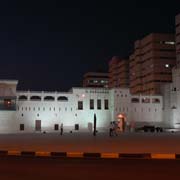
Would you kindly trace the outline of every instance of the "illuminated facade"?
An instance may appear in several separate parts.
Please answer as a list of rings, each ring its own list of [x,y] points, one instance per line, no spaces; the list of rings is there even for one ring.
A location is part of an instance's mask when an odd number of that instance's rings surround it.
[[[62,123],[65,132],[76,132],[83,131],[92,132],[94,124],[94,114],[96,114],[97,124],[97,131],[103,131],[108,130],[111,121],[123,120],[126,124],[125,131],[127,127],[133,128],[145,125],[151,125],[169,128],[180,128],[180,54],[180,14],[176,18],[176,44],[177,64],[172,71],[172,83],[162,83],[160,87],[158,85],[158,91],[163,95],[153,95],[137,94],[131,94],[130,92],[132,87],[128,88],[124,87],[102,88],[90,88],[86,87],[82,88],[73,88],[68,92],[49,92],[43,91],[39,92],[27,91],[16,91],[16,87],[19,81],[13,80],[0,80],[0,133],[19,133],[50,132],[59,132],[60,126]],[[135,58],[133,54],[130,59]],[[132,71],[132,60],[130,67]],[[114,83],[114,78],[111,82]],[[135,89],[133,90],[139,90],[139,88]]]
[[[97,120],[97,131],[103,131],[107,130],[111,121],[116,121],[121,113],[124,117],[127,125],[135,124],[136,126],[140,125],[149,124],[159,125],[162,124],[162,96],[132,96],[129,92],[129,88],[117,88],[113,89],[101,88],[73,88],[68,92],[47,92],[43,91],[39,92],[27,91],[16,91],[16,86],[19,81],[1,80],[0,83],[1,111],[0,109],[0,133],[44,132],[59,132],[60,126],[62,123],[64,127],[64,131],[68,132],[72,131],[73,132],[84,131],[93,132],[94,114],[96,114]]]

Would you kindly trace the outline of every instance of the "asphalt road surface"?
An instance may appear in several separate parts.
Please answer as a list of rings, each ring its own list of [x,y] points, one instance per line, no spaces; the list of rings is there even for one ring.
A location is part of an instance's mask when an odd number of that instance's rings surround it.
[[[48,180],[46,179],[55,180],[67,180],[65,179],[72,180],[97,180],[112,180],[116,179],[118,180],[122,179],[125,180],[130,179],[137,180],[135,179],[141,180],[141,179],[145,180],[161,179],[165,180],[176,179],[180,179],[180,160],[134,160],[106,159],[75,159],[67,158],[65,159],[59,158],[54,159],[50,158],[42,158],[20,157],[0,157],[0,180],[36,180]]]
[[[62,137],[56,133],[39,134],[34,133],[30,134],[0,134],[0,150],[6,150],[17,151],[15,150],[24,151],[44,151],[75,152],[106,152],[129,153],[175,153],[180,154],[180,133],[124,133],[119,135],[115,137],[109,137],[107,133],[98,133],[96,137],[89,133],[64,133]]]

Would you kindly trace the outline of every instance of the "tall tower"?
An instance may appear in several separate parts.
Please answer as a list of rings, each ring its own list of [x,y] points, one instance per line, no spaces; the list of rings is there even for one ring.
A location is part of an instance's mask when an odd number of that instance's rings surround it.
[[[130,90],[132,94],[149,94],[154,95],[161,94],[161,86],[164,84],[173,82],[172,81],[172,69],[176,64],[175,41],[175,39],[174,34],[167,34],[153,33],[146,36],[143,39],[135,41],[134,52],[130,57]]]
[[[111,88],[118,87],[125,88],[123,87],[128,87],[129,85],[129,63],[128,59],[122,59],[116,56],[112,57],[112,58],[109,63],[109,87]]]
[[[176,66],[173,68],[172,73],[173,77],[173,81],[172,86],[170,91],[171,95],[171,102],[172,120],[173,126],[176,128],[180,128],[180,14],[178,15],[177,15],[175,19],[176,23],[175,22],[176,28]]]
[[[180,91],[180,14],[176,16],[175,20],[176,24],[175,22],[176,28],[176,66],[173,70],[173,89],[176,91]]]
[[[175,19],[176,19],[176,53],[177,61],[177,65],[180,69],[180,14],[178,15],[177,15]]]

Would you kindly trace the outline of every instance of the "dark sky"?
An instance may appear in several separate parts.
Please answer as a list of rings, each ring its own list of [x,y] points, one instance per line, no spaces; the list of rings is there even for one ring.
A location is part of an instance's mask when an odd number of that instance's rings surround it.
[[[169,32],[174,33],[174,18],[176,14],[180,13],[180,1],[160,1],[137,1],[133,0],[119,1],[115,3],[112,1],[97,3],[93,3],[93,1],[68,1],[54,0],[32,1],[25,0],[21,1],[11,0],[4,0],[0,5],[0,79],[19,79],[19,84],[18,89],[29,90],[67,90],[74,86],[80,86],[82,82],[82,77],[85,72],[100,70],[108,71],[108,62],[112,56],[117,55],[121,57],[126,57],[132,52],[134,41],[152,32]]]

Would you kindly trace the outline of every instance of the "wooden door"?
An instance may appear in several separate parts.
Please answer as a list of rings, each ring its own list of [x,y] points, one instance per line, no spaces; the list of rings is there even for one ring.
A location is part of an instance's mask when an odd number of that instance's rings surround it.
[[[35,123],[35,130],[37,131],[41,131],[41,120],[36,120]]]

